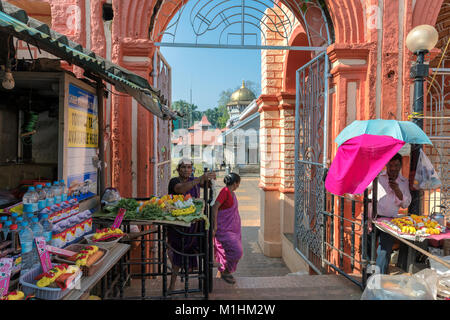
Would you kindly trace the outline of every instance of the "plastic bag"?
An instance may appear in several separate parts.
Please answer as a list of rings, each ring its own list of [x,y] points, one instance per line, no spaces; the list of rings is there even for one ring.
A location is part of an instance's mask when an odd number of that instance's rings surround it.
[[[113,205],[117,203],[121,198],[120,194],[117,189],[113,188],[106,188],[101,199],[101,204],[104,205]]]
[[[439,275],[443,275],[450,276],[450,269],[438,262],[432,259],[428,259],[430,264],[430,268],[436,271]],[[439,257],[446,262],[450,263],[450,256],[445,256],[443,257]]]
[[[421,274],[411,275],[394,275],[374,274],[368,279],[366,287],[361,297],[361,300],[436,300],[437,284],[437,274],[435,282],[432,273],[431,275],[428,271]]]
[[[413,188],[416,190],[422,190],[435,189],[441,187],[442,184],[440,179],[431,162],[422,149],[420,149],[420,154],[417,165],[414,180]]]
[[[437,296],[438,287],[438,283],[440,276],[436,271],[429,268],[420,271],[414,274],[413,276],[419,279],[423,280],[429,289],[429,291],[432,295],[433,299],[436,300]]]
[[[211,180],[211,187],[213,192],[212,193],[212,197],[210,205],[213,206],[220,192],[220,188],[217,183],[216,180]]]
[[[450,276],[441,275],[440,277],[439,275],[438,281],[437,298],[441,300],[450,299]]]

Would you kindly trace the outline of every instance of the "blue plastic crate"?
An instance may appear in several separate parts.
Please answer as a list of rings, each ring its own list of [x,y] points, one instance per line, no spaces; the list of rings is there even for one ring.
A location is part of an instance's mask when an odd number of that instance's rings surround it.
[[[71,291],[69,288],[63,290],[59,288],[49,288],[45,287],[41,288],[36,285],[36,280],[33,279],[43,272],[42,268],[39,264],[39,267],[36,267],[25,274],[21,276],[19,281],[22,287],[22,291],[24,292],[26,296],[34,294],[36,298],[40,299],[49,300],[59,300],[63,298],[67,294]],[[71,287],[75,286],[79,281],[81,277],[81,273],[80,276],[74,283]]]

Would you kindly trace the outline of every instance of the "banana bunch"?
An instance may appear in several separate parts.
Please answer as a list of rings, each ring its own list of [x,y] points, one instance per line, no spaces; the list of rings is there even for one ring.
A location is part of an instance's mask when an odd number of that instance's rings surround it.
[[[416,232],[417,231],[415,227],[411,226],[403,226],[402,225],[401,230],[402,233],[415,234]]]
[[[434,234],[438,235],[442,232],[439,229],[435,228],[428,228],[426,229],[426,233],[427,233],[431,235],[435,235]]]
[[[196,212],[196,208],[195,205],[190,205],[192,206],[182,209],[176,209],[171,211],[172,216],[175,216],[188,215]]]

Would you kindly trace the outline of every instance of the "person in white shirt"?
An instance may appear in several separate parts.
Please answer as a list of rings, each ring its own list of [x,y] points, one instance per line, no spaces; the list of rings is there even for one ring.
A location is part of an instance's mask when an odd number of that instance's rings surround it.
[[[377,216],[386,217],[396,217],[400,208],[408,208],[411,202],[411,196],[409,188],[409,181],[404,177],[400,173],[402,166],[402,156],[398,153],[387,163],[385,171],[381,172],[378,178],[378,192],[377,197],[378,201],[377,208]],[[388,272],[388,268],[393,245],[395,238],[384,232],[380,232],[379,237],[379,244],[377,250],[376,264],[380,269],[380,274],[385,274]]]

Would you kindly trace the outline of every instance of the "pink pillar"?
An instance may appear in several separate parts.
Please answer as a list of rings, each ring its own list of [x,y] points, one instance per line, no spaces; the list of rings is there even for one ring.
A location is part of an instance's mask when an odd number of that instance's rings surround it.
[[[261,224],[259,232],[259,243],[265,255],[272,257],[277,257],[281,256],[280,216],[279,209],[279,192],[280,174],[279,169],[280,165],[279,132],[279,120],[278,98],[273,95],[262,95],[257,99],[260,115],[260,158],[261,165],[260,174],[261,178],[259,186],[260,188],[260,198]]]

